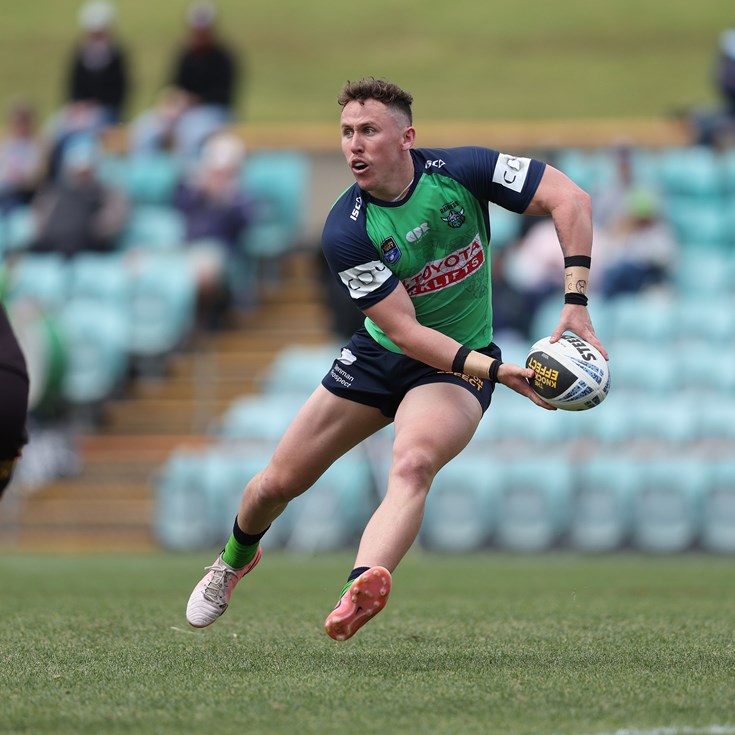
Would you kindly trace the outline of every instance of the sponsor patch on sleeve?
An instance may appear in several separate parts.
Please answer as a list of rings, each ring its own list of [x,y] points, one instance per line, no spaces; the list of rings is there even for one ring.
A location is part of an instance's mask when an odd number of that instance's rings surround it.
[[[368,295],[376,290],[391,277],[391,272],[382,261],[376,260],[350,268],[339,273],[340,278],[349,291],[350,295],[353,299],[358,299]]]
[[[493,174],[493,182],[497,183],[516,192],[521,192],[525,183],[530,166],[531,160],[528,158],[522,158],[500,153]]]

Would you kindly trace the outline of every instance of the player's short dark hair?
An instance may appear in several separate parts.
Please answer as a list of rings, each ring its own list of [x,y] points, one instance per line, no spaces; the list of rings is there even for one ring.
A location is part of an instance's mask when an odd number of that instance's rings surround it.
[[[382,79],[376,79],[372,77],[368,77],[355,81],[348,81],[344,87],[338,98],[338,103],[342,107],[353,101],[364,102],[370,99],[380,102],[390,108],[400,111],[408,118],[409,124],[413,122],[411,105],[413,101],[412,95],[395,84]]]

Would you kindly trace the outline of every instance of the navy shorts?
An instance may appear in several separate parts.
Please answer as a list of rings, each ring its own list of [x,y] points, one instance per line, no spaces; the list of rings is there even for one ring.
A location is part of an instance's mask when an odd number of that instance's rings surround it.
[[[353,336],[322,381],[322,385],[335,395],[363,404],[376,407],[388,418],[394,418],[400,403],[409,390],[420,385],[440,382],[455,384],[467,390],[477,398],[484,414],[490,404],[495,385],[492,381],[441,370],[401,354],[387,350],[377,343],[362,327]],[[492,343],[476,351],[498,359],[502,356],[498,346]]]

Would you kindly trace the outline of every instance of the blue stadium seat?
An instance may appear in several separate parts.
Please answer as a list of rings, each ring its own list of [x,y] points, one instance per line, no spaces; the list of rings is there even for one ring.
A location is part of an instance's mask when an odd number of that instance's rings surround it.
[[[285,392],[281,393],[245,395],[232,401],[221,417],[216,420],[211,431],[223,440],[252,439],[271,442],[279,440],[305,400],[304,397]]]
[[[131,274],[125,263],[124,258],[118,253],[79,253],[69,262],[70,276],[69,299],[74,300],[84,299],[102,304],[106,304],[127,311],[129,307],[132,283]]]
[[[657,553],[670,553],[688,550],[698,542],[701,530],[702,504],[707,481],[701,462],[675,458],[640,464],[639,488],[633,501],[633,525],[632,544],[642,551]]]
[[[243,173],[243,184],[248,191],[261,202],[259,219],[250,226],[244,236],[243,247],[246,254],[261,259],[277,258],[293,249],[303,234],[307,213],[310,172],[309,160],[306,155],[296,151],[258,151],[248,156]]]
[[[672,196],[666,201],[665,216],[673,229],[683,249],[693,249],[714,248],[725,250],[733,244],[734,237],[731,229],[732,219],[728,202],[724,197],[700,200],[689,196]]]
[[[677,301],[662,295],[634,294],[616,298],[607,305],[608,317],[608,336],[613,339],[640,340],[655,344],[661,341],[673,339],[679,332],[678,319],[679,315]]]
[[[130,313],[131,330],[129,351],[135,356],[146,357],[164,356],[178,348],[190,332],[194,324],[197,294],[195,280],[186,260],[176,253],[149,252],[137,262],[133,276]]]
[[[731,451],[732,443],[735,439],[735,395],[726,393],[709,393],[704,398],[700,397],[697,403],[696,398],[694,403],[698,418],[697,423],[697,438],[711,445],[722,445],[727,451]]]
[[[108,155],[102,158],[99,165],[100,174],[103,180],[125,192],[135,204],[145,204],[166,205],[171,204],[175,188],[183,172],[183,167],[180,158],[174,154],[166,152],[147,152],[122,156]]]
[[[637,489],[636,482],[638,475],[624,459],[606,455],[588,460],[577,467],[575,473],[575,489],[572,496],[568,539],[572,548],[586,552],[607,552],[622,548],[628,543],[632,526],[632,500]]]
[[[262,391],[269,394],[284,393],[297,394],[305,398],[319,385],[323,377],[328,373],[333,362],[340,354],[340,348],[334,341],[318,345],[292,345],[281,349],[274,360],[266,371],[262,383]]]
[[[701,544],[707,551],[731,554],[735,553],[735,460],[729,458],[712,463],[710,475],[711,481],[704,495],[704,502],[701,539]]]
[[[655,395],[667,395],[682,385],[686,374],[681,365],[682,358],[681,349],[662,340],[652,341],[641,339],[617,339],[607,345],[610,356],[610,368],[614,391],[641,391]]]
[[[675,274],[675,285],[683,297],[687,299],[717,295],[727,296],[735,292],[735,257],[726,250],[699,248],[682,249],[677,259]]]
[[[669,194],[682,194],[694,196],[704,199],[722,194],[724,190],[724,175],[718,155],[712,148],[701,146],[666,148],[660,152],[659,161],[659,182],[664,191]]]
[[[493,535],[496,517],[495,500],[502,479],[502,472],[495,462],[485,457],[464,453],[442,468],[435,478],[427,500],[425,513],[419,539],[423,546],[428,549],[446,552],[471,552],[487,546]]]
[[[69,271],[67,261],[62,255],[55,253],[24,253],[10,270],[8,276],[7,293],[8,299],[30,298],[35,300],[41,307],[51,311],[58,310],[67,300],[69,293]]]
[[[732,293],[725,295],[719,294],[715,295],[711,294],[706,297],[697,296],[680,300],[677,306],[677,312],[680,334],[687,339],[693,341],[700,340],[707,341],[726,347],[732,345],[735,340],[735,299]]]
[[[499,249],[504,247],[518,238],[520,234],[522,216],[496,205],[491,204],[489,209],[490,215],[491,241],[492,247]]]
[[[130,326],[124,310],[106,304],[79,299],[71,301],[64,306],[60,314],[60,328],[67,355],[66,366],[62,386],[62,396],[70,403],[76,405],[87,405],[100,404],[113,396],[122,386],[127,375],[129,363],[128,347]]]
[[[222,534],[212,516],[214,508],[207,493],[204,477],[206,462],[206,455],[200,452],[181,449],[173,453],[166,461],[154,479],[154,508],[153,529],[155,537],[164,548],[175,550],[184,550],[210,548],[222,543]]]
[[[12,252],[22,251],[35,239],[36,227],[31,206],[20,206],[0,215],[0,257]]]
[[[121,236],[121,249],[141,248],[156,250],[180,250],[184,242],[185,232],[183,217],[179,211],[170,206],[151,204],[138,204],[132,211],[125,230]]]
[[[357,448],[335,462],[309,490],[291,502],[279,519],[287,536],[285,549],[301,553],[314,553],[322,551],[335,550],[355,545],[378,501],[368,461],[361,449]]]
[[[505,464],[499,479],[498,493],[496,542],[501,548],[518,551],[536,552],[550,549],[559,542],[567,528],[570,506],[570,496],[572,488],[572,473],[566,460],[549,458],[544,460],[512,461]]]

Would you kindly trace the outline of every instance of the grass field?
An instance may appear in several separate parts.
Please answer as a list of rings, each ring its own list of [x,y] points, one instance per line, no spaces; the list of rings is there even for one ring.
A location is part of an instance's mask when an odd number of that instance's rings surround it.
[[[347,555],[304,558],[272,554],[235,594],[232,607],[216,625],[201,632],[188,628],[182,613],[187,597],[211,555],[71,556],[5,555],[0,560],[0,693],[0,734],[99,735],[122,733],[176,735],[272,735],[354,733],[561,735],[624,732],[711,733],[735,733],[735,638],[732,631],[735,600],[731,559],[696,556],[657,558],[624,555],[596,558],[555,555],[534,557],[487,555],[447,558],[411,554],[394,576],[394,593],[386,610],[350,641],[338,645],[320,630],[352,559]]]
[[[240,99],[240,117],[252,122],[334,122],[336,93],[346,79],[371,74],[394,79],[416,94],[416,115],[423,120],[504,120],[658,116],[693,103],[709,102],[715,97],[709,76],[719,31],[735,22],[732,0],[662,0],[650,1],[528,0],[524,3],[424,0],[373,0],[369,5],[337,3],[332,0],[273,0],[244,3],[239,0],[216,0],[222,12],[224,34],[241,53],[247,66],[247,77]],[[82,0],[28,0],[5,11],[0,29],[0,104],[27,95],[46,113],[58,106],[65,61],[77,32],[76,15]],[[132,57],[135,86],[129,114],[149,105],[166,78],[173,49],[183,32],[182,17],[188,0],[152,3],[147,0],[117,0],[120,33]]]

